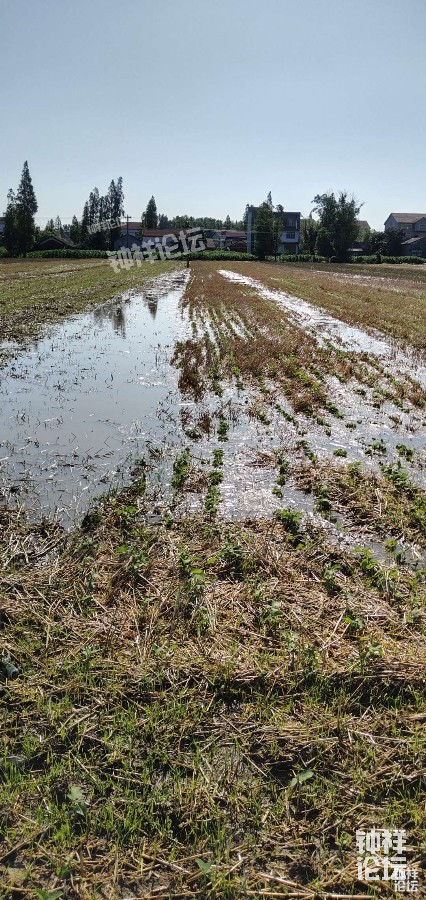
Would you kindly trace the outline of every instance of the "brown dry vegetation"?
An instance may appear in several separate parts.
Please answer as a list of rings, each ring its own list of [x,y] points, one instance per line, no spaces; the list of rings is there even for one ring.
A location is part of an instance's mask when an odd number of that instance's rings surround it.
[[[223,266],[260,280],[271,289],[280,289],[324,308],[339,318],[351,324],[378,329],[421,350],[426,350],[426,267],[420,266],[323,266],[319,264],[305,265],[235,262]],[[361,274],[370,276],[362,283],[352,276]]]
[[[327,390],[323,382],[325,377],[335,375],[343,382],[354,378],[363,385],[376,388],[379,402],[389,399],[399,405],[406,397],[421,408],[425,405],[426,393],[415,383],[390,378],[377,360],[340,350],[333,346],[320,347],[313,336],[290,322],[285,313],[273,302],[259,296],[254,289],[229,282],[218,273],[218,263],[195,262],[192,267],[192,275],[183,301],[193,323],[193,339],[177,345],[174,360],[181,370],[180,389],[193,391],[198,399],[208,385],[217,383],[221,377],[241,376],[256,381],[269,378],[290,400],[295,411],[311,414],[329,406]],[[251,264],[238,264],[238,271],[255,278],[268,271],[268,267]],[[206,318],[210,323],[214,333],[213,339],[205,328]],[[230,263],[229,268],[236,269],[237,264]],[[263,282],[269,281],[265,275]]]
[[[424,699],[426,644],[420,633],[424,595],[420,581],[403,570],[384,578],[340,552],[330,552],[319,533],[304,532],[295,521],[258,522],[251,525],[220,525],[203,518],[155,528],[147,527],[141,490],[136,488],[93,513],[67,541],[57,532],[29,527],[16,514],[3,512],[1,539],[1,614],[3,646],[22,672],[1,686],[4,752],[0,793],[0,827],[4,838],[0,856],[0,897],[36,897],[36,889],[57,890],[62,897],[239,898],[269,896],[310,898],[368,894],[357,879],[354,843],[355,828],[378,825],[407,828],[414,863],[420,863],[424,807],[420,801],[425,760]],[[377,896],[393,896],[384,883]]]

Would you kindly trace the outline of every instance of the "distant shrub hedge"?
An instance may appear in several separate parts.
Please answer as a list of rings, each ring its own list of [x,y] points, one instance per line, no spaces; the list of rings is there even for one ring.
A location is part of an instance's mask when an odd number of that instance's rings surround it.
[[[102,250],[67,249],[53,249],[49,250],[32,251],[27,254],[27,258],[39,259],[58,258],[69,258],[73,259],[86,258],[106,258],[106,251]]]
[[[351,261],[355,263],[374,264],[412,264],[417,265],[426,263],[426,259],[421,257],[409,256],[387,256],[380,254],[376,254],[370,255],[356,257]]]
[[[256,257],[252,254],[247,253],[221,250],[209,251],[199,251],[187,254],[187,258],[191,260],[196,260],[200,259],[217,261],[226,260],[235,261],[256,260]]]
[[[325,258],[324,257],[311,254],[284,254],[279,257],[280,262],[290,263],[295,262],[324,262]]]

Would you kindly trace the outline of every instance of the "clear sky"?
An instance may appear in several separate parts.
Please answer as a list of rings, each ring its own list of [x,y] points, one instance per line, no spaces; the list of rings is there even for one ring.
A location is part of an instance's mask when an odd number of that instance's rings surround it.
[[[183,214],[242,217],[246,202],[258,204],[271,189],[273,202],[308,215],[315,193],[345,188],[365,204],[360,215],[378,229],[391,211],[426,212],[426,0],[138,0],[126,4],[109,0],[0,0],[0,132],[1,136],[0,213],[5,209],[7,189],[18,185],[23,162],[27,158],[39,204],[38,224],[59,214],[65,222],[75,213],[80,217],[84,201],[95,184],[104,194],[111,179],[123,175],[126,213],[138,220],[152,193],[160,211],[170,215]]]

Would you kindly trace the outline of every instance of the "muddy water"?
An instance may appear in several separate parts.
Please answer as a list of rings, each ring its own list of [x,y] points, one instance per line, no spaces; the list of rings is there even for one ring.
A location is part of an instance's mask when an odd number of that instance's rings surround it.
[[[368,333],[362,329],[348,324],[330,315],[306,301],[278,290],[267,289],[261,282],[228,270],[221,270],[220,274],[229,280],[252,287],[258,291],[261,296],[273,301],[290,312],[298,325],[315,334],[318,341],[324,344],[331,340],[349,350],[361,353],[369,353],[379,358],[385,367],[392,370],[392,374],[399,372],[413,378],[426,388],[426,362],[420,353],[405,351],[393,341],[384,335]]]
[[[150,448],[157,452],[180,437],[178,374],[170,362],[175,341],[186,334],[188,327],[178,308],[187,282],[187,272],[174,272],[155,280],[143,293],[123,295],[118,301],[111,301],[84,315],[79,315],[52,329],[28,351],[21,352],[0,370],[1,431],[0,436],[0,476],[6,496],[11,487],[16,502],[21,502],[35,514],[55,514],[65,524],[81,517],[96,496],[127,480],[136,460]]]

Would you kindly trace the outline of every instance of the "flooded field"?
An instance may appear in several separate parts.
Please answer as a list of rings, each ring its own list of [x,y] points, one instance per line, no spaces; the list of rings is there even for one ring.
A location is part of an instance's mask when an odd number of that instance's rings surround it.
[[[165,446],[179,441],[179,395],[176,370],[169,364],[175,341],[185,335],[185,322],[179,311],[179,302],[185,289],[186,274],[163,275],[143,293],[130,293],[50,329],[48,334],[27,351],[19,352],[0,372],[0,399],[2,411],[2,428],[0,442],[0,470],[6,494],[10,491],[36,515],[58,516],[61,521],[77,521],[88,508],[95,497],[127,481],[139,455],[151,450],[158,453]]]
[[[127,291],[117,298],[50,328],[44,337],[24,351],[16,350],[1,372],[2,431],[0,445],[0,471],[5,499],[27,509],[33,520],[45,516],[69,527],[79,522],[97,497],[130,483],[135,472],[145,471],[152,500],[152,521],[160,521],[173,505],[181,514],[203,510],[206,501],[212,453],[219,448],[222,456],[220,496],[216,497],[218,513],[227,520],[274,515],[278,502],[312,517],[340,541],[378,547],[373,535],[348,523],[341,507],[325,520],[312,495],[304,490],[298,472],[306,460],[314,457],[322,464],[355,463],[368,472],[380,474],[382,465],[403,465],[414,485],[426,487],[426,434],[423,408],[385,393],[377,401],[379,380],[405,378],[408,385],[426,385],[426,370],[417,353],[406,351],[387,338],[349,325],[296,297],[267,288],[257,280],[220,267],[215,277],[232,284],[242,308],[223,312],[223,322],[214,311],[197,309],[195,319],[185,300],[189,279],[196,285],[197,276],[185,270],[158,276],[142,291]],[[218,388],[212,381],[195,398],[181,386],[175,347],[190,346],[194,339],[206,341],[209,353],[219,354],[225,333],[241,347],[251,347],[259,333],[244,308],[254,293],[277,311],[326,351],[349,352],[362,359],[371,383],[325,373],[321,376],[326,398],[323,415],[307,415],[266,372],[262,384],[233,377]],[[191,475],[178,499],[173,491],[173,465],[178,453],[189,453]],[[277,489],[278,460],[285,457],[290,466],[285,482]],[[374,358],[380,359],[381,374],[374,369]]]
[[[426,611],[426,395],[418,308],[399,293],[402,326],[387,294],[375,318],[391,324],[381,332],[368,323],[359,293],[367,291],[350,272],[327,279],[324,305],[310,295],[316,276],[289,266],[194,262],[189,271],[161,264],[115,278],[97,259],[96,265],[16,262],[1,272],[9,307],[2,306],[0,477],[0,680],[3,756],[0,762],[0,877],[5,897],[111,897],[179,897],[297,896],[302,898],[367,896],[357,871],[353,837],[358,826],[405,826],[411,847],[421,847],[424,835]],[[329,283],[346,292],[341,317],[335,314]]]

